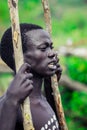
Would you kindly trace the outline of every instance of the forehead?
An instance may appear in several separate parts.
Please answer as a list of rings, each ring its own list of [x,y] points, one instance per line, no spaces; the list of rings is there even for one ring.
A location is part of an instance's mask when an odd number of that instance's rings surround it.
[[[27,37],[27,41],[28,40],[30,39],[32,43],[33,44],[38,45],[46,43],[44,42],[51,43],[52,41],[48,32],[42,29],[36,29],[38,30],[33,30],[29,31],[26,33]]]

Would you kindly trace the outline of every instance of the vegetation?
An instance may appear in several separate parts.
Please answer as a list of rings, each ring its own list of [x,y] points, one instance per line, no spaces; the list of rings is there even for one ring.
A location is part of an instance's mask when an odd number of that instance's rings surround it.
[[[70,130],[74,130],[76,128],[80,130],[86,130],[87,126],[86,121],[87,121],[87,117],[84,115],[87,115],[87,111],[86,109],[87,105],[86,96],[87,98],[87,93],[85,92],[79,92],[71,90],[65,89],[67,88],[62,88],[61,91],[62,95],[62,99],[64,106],[64,108],[67,118],[66,117]],[[78,81],[82,83],[87,84],[87,61],[84,61],[86,60],[73,56],[69,56],[71,57],[66,57],[65,60],[66,71],[68,75],[69,76],[74,80]],[[68,105],[67,103],[68,101]]]
[[[52,17],[52,35],[55,48],[57,50],[59,47],[68,43],[68,40],[71,40],[73,47],[79,47],[77,46],[83,47],[87,47],[87,0],[54,0],[50,0],[50,4]],[[87,124],[87,116],[86,118],[87,113],[86,106],[87,108],[87,103],[86,99],[87,93],[83,92],[72,91],[62,86],[63,87],[60,87],[62,98],[62,100],[66,116],[66,118],[69,130],[76,130],[74,129],[82,130],[86,130]],[[44,27],[45,28],[43,13],[43,11],[41,3],[39,0],[34,0],[30,1],[26,0],[21,0],[23,1],[19,1],[19,10],[20,22],[28,22],[38,24]],[[70,57],[62,59],[61,60],[61,64],[62,64],[67,67],[66,73],[73,79],[83,83],[87,84],[87,70],[86,65],[87,67],[87,61],[74,57]],[[6,29],[6,28],[10,26],[10,22],[9,11],[7,4],[7,0],[4,0],[4,2],[1,0],[0,3],[0,29],[0,40],[1,38],[3,33]],[[0,74],[0,95],[8,86],[13,77],[12,75],[8,74]]]
[[[66,70],[68,75],[73,79],[81,82],[85,84],[87,84],[87,61],[81,58],[80,58],[73,56],[69,56],[71,57],[66,57],[65,60],[66,65],[67,69],[68,70]]]

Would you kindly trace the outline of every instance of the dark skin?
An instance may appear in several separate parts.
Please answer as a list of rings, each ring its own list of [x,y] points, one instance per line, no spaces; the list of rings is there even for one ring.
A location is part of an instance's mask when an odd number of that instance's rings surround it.
[[[61,73],[61,69],[59,63],[58,64],[59,60],[58,61],[57,56],[55,53],[52,49],[53,48],[52,41],[48,33],[45,31],[41,29],[37,29],[39,30],[33,30],[29,32],[26,33],[27,37],[27,50],[24,54],[24,63],[19,70],[11,84],[8,88],[6,92],[0,99],[0,130],[16,130],[19,128],[17,127],[15,128],[16,123],[17,119],[18,112],[20,108],[20,106],[26,97],[30,96],[30,101],[33,99],[35,103],[40,104],[41,104],[41,107],[46,107],[43,105],[47,103],[43,100],[43,95],[41,89],[44,76],[45,77],[49,77],[56,73],[57,73],[60,78]],[[35,120],[34,112],[35,110],[37,115],[37,110],[38,109],[34,108],[34,104],[31,101],[31,109],[33,121],[35,121]],[[31,42],[29,42],[29,39],[31,39]],[[22,121],[21,124],[22,126]],[[51,63],[51,67],[50,65]],[[22,130],[22,128],[20,129]],[[39,130],[38,128],[37,130]]]

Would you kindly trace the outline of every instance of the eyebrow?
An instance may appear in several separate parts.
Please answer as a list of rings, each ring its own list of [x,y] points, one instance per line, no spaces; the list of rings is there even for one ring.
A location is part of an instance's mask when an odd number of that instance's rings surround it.
[[[39,47],[44,45],[48,46],[51,45],[52,47],[53,43],[54,42],[48,43],[50,42],[45,42],[41,44],[37,47]]]

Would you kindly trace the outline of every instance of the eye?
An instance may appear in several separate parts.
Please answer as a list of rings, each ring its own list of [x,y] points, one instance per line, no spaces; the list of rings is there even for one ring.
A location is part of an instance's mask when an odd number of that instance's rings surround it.
[[[38,48],[42,51],[45,51],[47,49],[47,45],[43,45]]]
[[[50,48],[53,49],[54,48],[53,43],[51,43]]]
[[[55,46],[51,46],[51,49],[55,48],[53,47]]]
[[[44,47],[40,48],[42,50],[40,51],[45,51],[47,48],[48,47]]]

